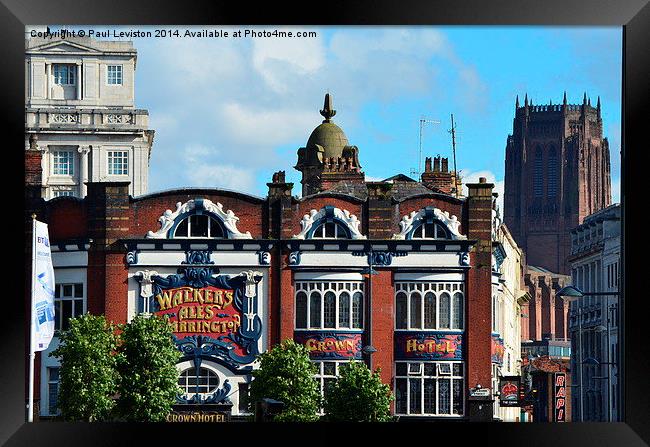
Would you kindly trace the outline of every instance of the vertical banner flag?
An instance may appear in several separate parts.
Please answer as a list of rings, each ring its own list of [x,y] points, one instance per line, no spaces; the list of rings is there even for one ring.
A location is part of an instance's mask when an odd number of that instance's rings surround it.
[[[32,345],[33,351],[42,351],[47,349],[54,333],[54,292],[55,282],[49,241],[47,224],[34,219],[34,232],[32,286],[32,314],[33,324]]]

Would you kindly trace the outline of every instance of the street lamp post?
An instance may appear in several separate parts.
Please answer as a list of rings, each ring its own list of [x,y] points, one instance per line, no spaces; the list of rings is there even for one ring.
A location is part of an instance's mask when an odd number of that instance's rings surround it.
[[[585,296],[603,297],[607,297],[607,307],[608,311],[606,332],[607,330],[607,336],[608,366],[608,377],[611,377],[611,365],[612,363],[609,358],[610,342],[609,305],[609,298],[611,295],[620,296],[620,291],[604,292],[583,292],[575,286],[566,286],[558,291],[556,295],[569,302],[577,302]],[[580,395],[580,420],[584,421],[583,405],[584,401],[582,367],[583,362],[582,359],[583,354],[582,345],[582,317],[581,306],[577,304],[578,310],[577,312],[579,321],[578,327],[579,347],[580,353],[579,357]],[[608,417],[611,422],[611,379],[608,380]],[[603,364],[601,363],[596,360],[596,364]]]

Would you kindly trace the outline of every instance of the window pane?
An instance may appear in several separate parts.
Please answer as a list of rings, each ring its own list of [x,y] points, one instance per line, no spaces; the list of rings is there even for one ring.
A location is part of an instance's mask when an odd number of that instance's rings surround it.
[[[328,238],[334,238],[335,236],[335,224],[332,222],[328,223],[326,223],[324,224],[325,228],[325,237]]]
[[[436,412],[435,406],[436,402],[436,390],[435,379],[424,379],[424,413],[433,414]]]
[[[421,397],[422,399],[421,390],[421,378],[415,379],[409,379],[409,406],[410,414],[422,414]]]
[[[427,376],[436,376],[436,363],[425,363],[424,366],[424,375]]]
[[[424,237],[427,238],[433,238],[435,237],[434,228],[434,224],[430,223],[427,223],[423,225],[424,229]]]
[[[462,410],[463,406],[462,379],[453,380],[453,387],[454,385],[453,394],[453,400],[454,398],[453,409],[454,409],[453,413],[459,415],[463,413]]]
[[[405,293],[399,292],[396,298],[396,329],[407,329],[407,297]]]
[[[422,328],[422,318],[421,295],[416,292],[411,294],[410,299],[410,328]]]
[[[339,327],[344,328],[350,328],[350,295],[346,292],[342,292],[339,297]]]
[[[406,414],[407,406],[407,379],[396,379],[395,391],[396,395],[396,413],[401,414]]]
[[[73,291],[73,285],[69,284],[71,285],[64,285],[63,288],[63,296],[66,297],[72,297],[73,295],[72,289]]]
[[[58,388],[59,384],[57,380],[57,382],[48,384],[48,396],[49,400],[48,405],[48,411],[50,415],[55,415],[58,410]],[[55,368],[50,368],[53,369]]]
[[[240,413],[244,413],[249,411],[248,408],[248,401],[249,383],[241,383],[238,385],[239,397],[239,401],[238,408]]]
[[[83,284],[74,284],[74,297],[80,298],[78,297],[83,297]]]
[[[405,376],[407,373],[407,364],[405,363],[396,363],[396,375],[399,376]]]
[[[208,216],[202,215],[194,215],[190,217],[190,237],[199,237],[208,238]]]
[[[457,329],[463,329],[463,314],[464,310],[463,301],[463,296],[459,293],[455,293],[453,299],[453,323],[452,328]]]
[[[190,219],[184,219],[184,220],[180,222],[175,231],[174,236],[177,237],[188,237],[188,220]]]
[[[353,328],[362,328],[363,324],[363,294],[360,292],[355,292],[353,296]]]
[[[439,324],[439,328],[444,329],[450,329],[450,297],[448,293],[443,293],[440,297],[440,303]]]
[[[334,362],[322,362],[323,364],[323,375],[327,375],[332,376],[336,375],[336,363]]]
[[[435,329],[436,320],[436,298],[434,294],[429,291],[425,296],[424,310],[425,316],[424,325],[425,329]]]
[[[309,323],[311,328],[317,328],[321,326],[321,298],[319,293],[314,291],[310,296],[310,321]]]
[[[324,301],[324,328],[334,328],[336,325],[336,295],[330,291],[325,294]]]
[[[210,219],[210,237],[213,238],[224,238],[223,230],[221,226],[215,219],[211,218]]]
[[[307,295],[303,292],[299,292],[296,297],[296,328],[307,328]]]
[[[438,383],[439,387],[439,410],[438,410],[440,414],[451,414],[451,388],[450,379],[439,379]]]
[[[69,320],[71,316],[72,318],[72,301],[68,300],[63,300],[62,303],[63,307],[62,316],[62,329],[64,330],[68,330],[69,328]]]

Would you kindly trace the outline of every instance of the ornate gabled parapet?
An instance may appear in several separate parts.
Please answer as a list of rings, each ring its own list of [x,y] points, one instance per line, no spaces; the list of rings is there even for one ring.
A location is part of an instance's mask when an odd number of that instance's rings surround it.
[[[207,199],[192,199],[185,203],[177,202],[175,211],[167,210],[162,214],[158,220],[161,226],[157,232],[149,231],[145,237],[155,239],[162,239],[170,237],[169,232],[177,222],[185,218],[194,211],[199,212],[206,213],[216,218],[222,223],[227,235],[227,239],[252,239],[250,232],[242,233],[237,229],[237,223],[239,219],[232,210],[228,210],[224,211],[222,203],[215,203]]]
[[[460,226],[460,222],[455,215],[451,215],[446,211],[441,211],[440,209],[432,207],[426,207],[417,211],[413,211],[409,214],[404,216],[399,224],[401,229],[400,233],[393,235],[393,239],[405,239],[418,227],[429,219],[432,218],[438,221],[446,227],[449,231],[451,238],[457,240],[463,240],[468,238],[459,232]]]
[[[330,219],[344,225],[349,232],[351,239],[367,239],[367,237],[361,234],[359,228],[360,222],[356,215],[352,214],[347,210],[331,207],[325,207],[318,211],[312,209],[309,214],[305,214],[301,222],[302,231],[291,238],[296,239],[304,239],[309,238],[310,234],[322,223]]]

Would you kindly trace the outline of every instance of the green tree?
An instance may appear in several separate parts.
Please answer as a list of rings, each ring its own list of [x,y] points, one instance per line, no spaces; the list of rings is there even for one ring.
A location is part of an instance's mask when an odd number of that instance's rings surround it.
[[[108,322],[104,316],[95,316],[88,313],[75,318],[70,318],[69,330],[60,332],[60,345],[49,356],[60,358],[61,365],[58,404],[63,418],[70,421],[103,421],[109,419],[115,406],[115,396],[118,380],[115,352],[117,341],[114,325]]]
[[[173,341],[171,328],[166,318],[148,314],[139,314],[129,324],[119,326],[122,331],[117,364],[120,375],[118,409],[120,416],[129,421],[157,422],[163,421],[170,412],[179,392],[178,381],[179,375],[175,365],[181,355]]]
[[[283,412],[275,416],[274,421],[297,422],[307,422],[319,420],[317,413],[320,407],[321,399],[318,385],[314,378],[316,367],[309,357],[308,349],[290,339],[287,339],[267,352],[259,355],[260,367],[252,372],[254,378],[250,387],[250,399],[251,405],[264,398],[269,398],[284,402]]]
[[[372,422],[381,422],[393,420],[390,413],[390,404],[393,399],[389,386],[381,382],[379,368],[373,374],[364,362],[353,361],[342,365],[339,370],[339,378],[333,382],[327,392],[324,404],[325,419],[331,421]]]

